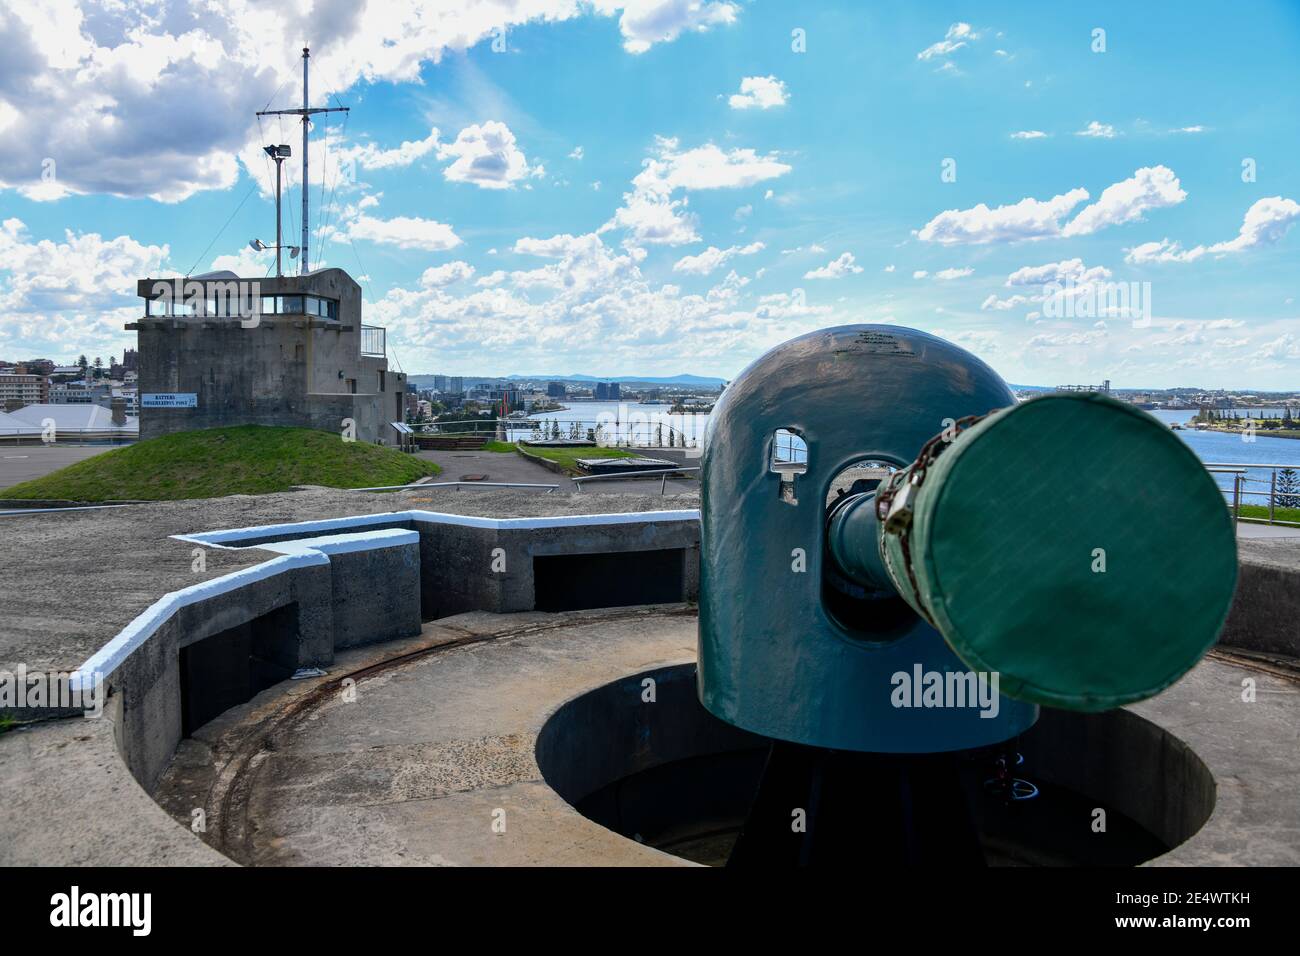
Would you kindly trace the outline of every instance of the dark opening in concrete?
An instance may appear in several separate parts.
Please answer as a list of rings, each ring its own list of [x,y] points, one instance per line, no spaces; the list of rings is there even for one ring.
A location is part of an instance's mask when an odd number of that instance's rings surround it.
[[[624,836],[698,863],[725,864],[751,808],[771,742],[723,723],[705,710],[696,697],[694,664],[643,672],[598,688],[565,703],[548,721],[537,738],[536,757],[546,783],[584,816]],[[1163,854],[1194,835],[1214,811],[1215,785],[1209,769],[1185,744],[1156,725],[1126,710],[1087,714],[1045,710],[1039,723],[1016,742],[1025,759],[1015,772],[1041,788],[1038,799],[1014,803],[986,789],[991,771],[989,750],[960,752],[960,789],[970,809],[985,862],[991,865],[1135,865]]]
[[[684,598],[684,569],[685,553],[682,548],[644,551],[542,556],[534,557],[535,607],[538,611],[552,612],[681,602]]]
[[[182,736],[189,737],[197,729],[228,709],[249,700],[263,690],[291,676],[297,667],[298,604],[293,603],[184,647],[179,652],[181,692]]]

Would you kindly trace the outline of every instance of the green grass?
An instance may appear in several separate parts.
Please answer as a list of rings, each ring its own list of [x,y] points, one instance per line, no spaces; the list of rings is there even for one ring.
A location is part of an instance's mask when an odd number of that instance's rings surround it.
[[[11,717],[7,715],[0,715],[0,734],[4,733],[16,726],[16,721]]]
[[[1266,505],[1259,505],[1243,504],[1240,508],[1240,515],[1244,517],[1268,519],[1268,509]],[[1290,508],[1276,507],[1274,513],[1274,519],[1280,521],[1300,522],[1300,508]]]
[[[402,452],[364,442],[344,442],[338,434],[299,428],[246,425],[184,432],[143,441],[98,455],[34,480],[0,490],[0,498],[66,500],[92,502],[115,500],[172,500],[280,492],[297,485],[318,485],[337,488],[356,488],[410,483],[425,475],[436,475],[440,470],[434,463]]]
[[[572,476],[582,473],[575,463],[578,458],[626,458],[637,457],[635,453],[620,448],[595,446],[550,448],[529,446],[523,451],[532,456],[542,458],[560,465]],[[516,447],[512,442],[510,448]],[[500,445],[505,443],[494,443]]]
[[[514,442],[504,442],[494,440],[484,443],[483,450],[496,453],[510,453],[515,451],[517,447]]]

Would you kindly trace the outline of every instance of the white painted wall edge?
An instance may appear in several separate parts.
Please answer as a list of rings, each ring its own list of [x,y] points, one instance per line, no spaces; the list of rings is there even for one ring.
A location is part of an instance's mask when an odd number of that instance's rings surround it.
[[[180,608],[227,593],[252,583],[298,568],[329,564],[329,555],[419,544],[418,532],[400,529],[383,529],[376,531],[318,537],[265,546],[265,550],[276,552],[280,555],[261,563],[166,594],[135,618],[113,638],[84,662],[70,678],[70,687],[89,689],[97,673],[105,680]]]
[[[512,518],[487,518],[416,510],[315,520],[303,522],[218,530],[184,535],[173,535],[173,539],[218,548],[241,547],[239,543],[282,535],[316,531],[325,532],[342,532],[350,528],[404,521],[416,521],[497,530],[519,530],[664,522],[699,521],[699,510],[686,510],[635,512],[607,514]]]

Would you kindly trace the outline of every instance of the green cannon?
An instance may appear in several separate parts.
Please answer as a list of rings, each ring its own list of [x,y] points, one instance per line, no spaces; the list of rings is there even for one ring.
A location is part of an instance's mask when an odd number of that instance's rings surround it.
[[[715,717],[771,741],[764,775],[731,863],[764,865],[871,859],[905,862],[981,862],[982,856],[962,790],[963,768],[991,753],[1004,769],[1019,760],[1014,740],[1037,722],[1040,705],[1082,711],[1109,709],[1156,694],[1192,668],[1214,643],[1228,612],[1237,577],[1234,529],[1218,487],[1191,450],[1154,417],[1101,395],[1065,393],[1018,403],[1004,382],[976,356],[933,336],[903,327],[856,325],[815,331],[773,348],[729,385],[711,416],[703,453],[698,698]],[[791,808],[810,808],[807,836],[790,833]],[[865,814],[877,823],[867,832],[859,825]]]

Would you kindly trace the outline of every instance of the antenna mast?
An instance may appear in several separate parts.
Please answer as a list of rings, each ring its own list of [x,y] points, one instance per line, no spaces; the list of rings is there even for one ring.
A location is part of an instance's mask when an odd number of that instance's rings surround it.
[[[303,108],[271,111],[259,111],[256,115],[301,115],[302,129],[302,238],[300,266],[300,274],[306,274],[309,270],[308,242],[309,232],[308,198],[309,192],[309,151],[308,144],[309,136],[310,116],[318,113],[341,112],[349,112],[348,108],[309,108],[309,47],[304,47],[302,51],[303,69]]]

